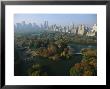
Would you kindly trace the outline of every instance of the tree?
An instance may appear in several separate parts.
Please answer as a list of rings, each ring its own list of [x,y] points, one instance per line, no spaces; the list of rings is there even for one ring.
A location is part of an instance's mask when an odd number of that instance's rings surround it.
[[[71,67],[70,71],[70,75],[74,75],[73,76],[77,75],[78,77],[78,75],[85,76],[96,76],[97,74],[97,64],[96,57],[97,59],[96,51],[97,50],[93,49],[88,48],[90,49],[86,48],[88,49],[83,49],[81,50],[83,57],[82,61],[80,63],[76,63],[73,67]]]
[[[44,71],[43,70],[41,65],[36,63],[37,64],[33,64],[31,68],[29,68],[28,73],[29,76],[47,76],[48,74]]]
[[[29,68],[28,73],[30,76],[39,76],[40,74],[40,65],[38,64],[33,64],[31,68]]]

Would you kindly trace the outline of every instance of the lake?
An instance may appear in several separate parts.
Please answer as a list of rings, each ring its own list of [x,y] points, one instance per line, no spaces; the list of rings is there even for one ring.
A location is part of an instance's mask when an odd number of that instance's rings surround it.
[[[80,50],[84,48],[92,48],[97,49],[97,46],[95,45],[87,45],[77,44],[73,43],[75,44],[67,44],[76,51],[74,52],[76,53],[80,53]]]

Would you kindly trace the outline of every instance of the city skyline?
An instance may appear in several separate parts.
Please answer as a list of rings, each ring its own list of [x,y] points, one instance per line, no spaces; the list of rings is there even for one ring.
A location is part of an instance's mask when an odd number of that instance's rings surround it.
[[[78,24],[84,24],[88,26],[92,26],[92,25],[97,23],[97,15],[95,14],[15,14],[14,17],[14,24],[18,23],[22,23],[20,22],[24,21],[28,24],[29,23],[37,23],[35,24],[40,25],[46,21],[50,22],[47,24],[51,25],[54,24],[61,25],[65,26],[63,25]]]

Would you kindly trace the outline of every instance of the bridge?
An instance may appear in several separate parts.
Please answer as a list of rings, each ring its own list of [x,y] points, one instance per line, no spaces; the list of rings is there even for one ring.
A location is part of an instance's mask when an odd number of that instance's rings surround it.
[[[83,53],[76,53],[74,54],[80,55]]]

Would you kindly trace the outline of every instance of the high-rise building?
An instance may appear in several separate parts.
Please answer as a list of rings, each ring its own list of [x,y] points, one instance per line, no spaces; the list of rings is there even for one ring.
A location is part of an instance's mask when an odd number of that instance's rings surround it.
[[[43,29],[44,27],[45,31],[48,27],[48,21],[44,21]]]
[[[88,31],[86,35],[87,36],[95,36],[97,32],[97,25],[95,23],[92,28],[92,30]]]
[[[97,32],[97,25],[95,23],[92,28],[92,32]]]
[[[21,23],[16,23],[16,28],[17,30],[21,30],[22,26]]]
[[[71,33],[75,34],[76,36],[77,32],[77,27],[73,24],[71,29]]]
[[[78,33],[76,34],[80,35],[84,35],[85,29],[84,25],[79,25],[78,29]]]

